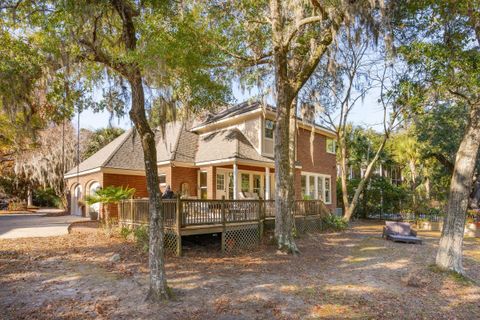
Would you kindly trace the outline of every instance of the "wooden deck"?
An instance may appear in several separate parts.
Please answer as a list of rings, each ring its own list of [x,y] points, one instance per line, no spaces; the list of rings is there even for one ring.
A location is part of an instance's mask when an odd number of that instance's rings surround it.
[[[264,220],[268,220],[275,219],[274,200],[188,200],[178,199],[176,200],[163,200],[162,203],[164,210],[164,222],[166,228],[180,228],[180,230],[215,229],[224,225],[233,226],[247,224],[258,223]],[[149,222],[149,208],[148,199],[132,199],[123,201],[119,205],[119,222],[124,224],[141,225],[147,225]],[[326,216],[330,213],[321,200],[295,200],[292,210],[292,214],[296,217],[317,216]]]
[[[258,240],[262,237],[266,222],[275,220],[275,206],[273,200],[205,200],[177,199],[175,200],[163,200],[162,204],[164,211],[164,224],[166,232],[166,247],[172,249],[177,255],[181,255],[181,236],[217,233],[222,233],[222,251],[233,251],[237,247],[242,247],[246,244],[251,244]],[[329,211],[321,200],[295,200],[292,207],[292,214],[299,225],[297,229],[307,230],[318,229],[317,223],[312,225],[311,221],[320,221],[322,217],[329,215]],[[148,199],[132,199],[119,202],[119,225],[132,227],[142,225],[149,225],[149,206]]]

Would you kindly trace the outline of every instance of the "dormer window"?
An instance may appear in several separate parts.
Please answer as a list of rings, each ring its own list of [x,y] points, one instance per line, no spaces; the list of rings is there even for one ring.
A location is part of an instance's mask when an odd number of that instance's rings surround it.
[[[273,121],[271,120],[265,119],[265,138],[272,139],[273,139],[274,135],[274,129],[275,125]]]

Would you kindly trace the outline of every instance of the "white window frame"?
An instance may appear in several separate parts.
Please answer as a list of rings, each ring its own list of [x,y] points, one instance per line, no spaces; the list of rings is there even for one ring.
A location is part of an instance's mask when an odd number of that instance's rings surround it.
[[[266,139],[274,141],[275,129],[275,121],[265,118],[263,127],[264,127],[263,133],[263,137]],[[266,132],[267,128],[266,125],[267,121],[271,122],[273,125],[272,132],[272,136],[271,138],[266,136]]]
[[[240,192],[252,192],[252,174],[248,172],[239,172],[240,180],[239,178],[240,186]],[[248,176],[248,190],[246,191],[243,190],[243,184],[242,177],[243,175]]]
[[[336,154],[336,140],[331,138],[326,138],[326,152],[330,154]],[[333,145],[333,150],[329,150],[329,141],[332,141]]]
[[[254,192],[255,194],[255,181],[254,177],[257,176],[259,177],[259,182],[258,195],[261,196],[265,193],[264,192],[262,187],[263,181],[262,183],[263,178],[261,174],[259,173],[254,173],[250,175],[251,183],[251,192]]]
[[[332,180],[331,175],[322,174],[307,172],[303,172],[302,170],[301,174],[302,176],[306,176],[306,188],[305,193],[306,195],[310,195],[310,177],[314,176],[314,199],[318,199],[324,201],[325,204],[331,204],[332,202]],[[325,178],[328,178],[330,182],[330,187],[328,191],[329,193],[329,201],[326,201],[327,189],[325,183]],[[321,179],[322,181],[323,190],[323,194],[319,195],[318,184],[318,179]]]
[[[198,199],[201,199],[202,190],[204,189],[206,190],[207,198],[208,200],[208,171],[204,170],[199,170],[198,173]],[[206,179],[206,185],[204,186],[201,185],[201,174],[204,173],[207,175]]]
[[[219,191],[225,191],[226,182],[226,178],[225,176],[226,174],[222,172],[223,173],[216,173],[216,190]],[[218,179],[220,175],[223,179],[223,182],[222,180],[223,187],[221,188],[219,188],[219,181]]]
[[[158,176],[160,181],[160,177],[163,176],[165,177],[165,181],[166,182],[162,183],[159,182],[160,187],[166,187],[167,183],[167,178],[165,173],[159,173]]]

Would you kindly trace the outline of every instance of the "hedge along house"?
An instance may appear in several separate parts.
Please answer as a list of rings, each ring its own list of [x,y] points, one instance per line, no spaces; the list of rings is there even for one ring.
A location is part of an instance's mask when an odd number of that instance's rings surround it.
[[[164,137],[157,131],[157,162],[161,191],[169,184],[174,192],[184,198],[199,199],[243,199],[255,197],[268,200],[274,198],[275,189],[274,172],[274,143],[275,111],[273,107],[254,102],[240,104],[226,109],[192,126],[178,122],[171,122],[166,125]],[[65,177],[71,196],[71,215],[86,215],[89,210],[99,211],[99,207],[86,207],[83,200],[86,195],[91,194],[98,188],[111,185],[136,188],[135,198],[146,198],[147,192],[142,150],[139,138],[133,129],[130,129],[92,156],[68,172]],[[297,199],[322,199],[330,210],[335,209],[336,172],[335,133],[318,125],[313,125],[298,119],[297,124],[295,181],[296,195]]]

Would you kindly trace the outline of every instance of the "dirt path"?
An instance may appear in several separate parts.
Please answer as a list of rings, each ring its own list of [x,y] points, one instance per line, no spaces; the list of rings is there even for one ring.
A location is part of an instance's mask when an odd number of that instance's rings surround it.
[[[273,246],[264,246],[253,252],[233,257],[224,257],[219,253],[191,250],[184,257],[167,259],[169,282],[177,298],[173,301],[152,306],[144,302],[147,280],[146,256],[132,244],[117,238],[109,239],[100,234],[73,235],[51,238],[0,240],[0,308],[7,319],[49,319],[53,317],[63,319],[93,318],[122,319],[331,319],[339,318],[370,319],[394,318],[409,319],[480,319],[480,286],[440,273],[429,266],[433,261],[439,233],[419,233],[425,240],[424,245],[410,245],[388,242],[381,239],[381,226],[369,224],[358,224],[352,229],[342,233],[319,234],[305,237],[297,241],[303,254],[297,257],[276,255]],[[480,240],[471,238],[465,240],[465,266],[470,277],[480,283]],[[109,258],[115,253],[120,253],[120,262],[110,262]]]

